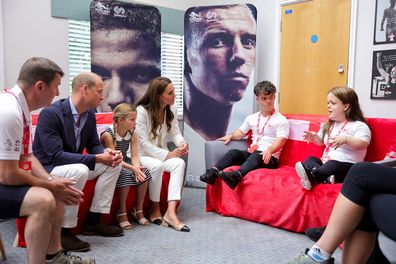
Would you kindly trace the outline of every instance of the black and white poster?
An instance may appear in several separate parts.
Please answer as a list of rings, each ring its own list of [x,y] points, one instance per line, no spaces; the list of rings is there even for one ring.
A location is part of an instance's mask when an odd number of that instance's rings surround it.
[[[123,102],[135,104],[143,95],[146,91],[150,80],[161,75],[160,65],[161,51],[161,19],[159,10],[152,6],[141,5],[116,1],[98,0],[91,2],[90,10],[91,26],[91,71],[101,76],[104,82],[103,100],[98,108],[98,112],[108,112],[113,110],[118,104]]]
[[[396,0],[376,0],[376,11],[375,15],[374,36],[374,44],[379,44],[396,43],[396,10],[395,8]]]
[[[371,94],[370,97],[372,99],[396,99],[396,49],[391,50],[373,51],[372,76]]]
[[[192,186],[207,186],[199,181],[199,176],[205,172],[205,162],[204,145],[206,141],[215,140],[233,131],[241,126],[245,117],[253,112],[254,92],[253,94],[256,51],[256,22],[257,12],[255,6],[248,4],[232,4],[234,5],[211,6],[201,6],[189,8],[185,13],[184,21],[185,41],[184,88],[184,136],[190,145],[186,184]]]

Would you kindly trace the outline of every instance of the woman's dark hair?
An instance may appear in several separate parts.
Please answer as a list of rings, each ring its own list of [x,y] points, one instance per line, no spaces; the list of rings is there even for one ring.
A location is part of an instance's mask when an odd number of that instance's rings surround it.
[[[138,101],[137,106],[142,105],[148,112],[151,119],[151,123],[152,127],[150,133],[153,140],[158,136],[156,131],[161,125],[159,118],[161,109],[159,100],[160,96],[164,93],[167,86],[172,83],[171,80],[165,77],[158,77],[151,80],[149,84],[148,88],[146,92],[140,100]],[[165,107],[165,115],[166,119],[167,131],[171,130],[171,122],[173,121],[174,117],[173,113],[170,108],[170,104]]]

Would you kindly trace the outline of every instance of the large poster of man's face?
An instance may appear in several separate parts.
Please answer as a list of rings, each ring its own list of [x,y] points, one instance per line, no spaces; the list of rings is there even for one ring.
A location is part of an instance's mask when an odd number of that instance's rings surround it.
[[[185,38],[184,93],[184,135],[190,144],[189,161],[187,171],[187,184],[196,185],[201,185],[197,179],[204,171],[204,142],[217,139],[234,130],[240,126],[246,116],[253,112],[253,93],[256,50],[256,10],[254,6],[247,4],[236,4],[238,5],[204,6],[189,8],[185,14]]]
[[[146,91],[150,80],[161,75],[160,68],[160,55],[161,49],[160,44],[161,32],[160,12],[155,7],[122,2],[101,0],[102,1],[92,1],[90,9],[91,21],[91,70],[102,77],[104,82],[104,90],[103,99],[99,107],[98,111],[103,112],[112,111],[120,102],[136,103]]]
[[[374,44],[396,43],[396,11],[395,7],[396,3],[396,0],[376,0],[376,11],[375,15],[374,36]]]

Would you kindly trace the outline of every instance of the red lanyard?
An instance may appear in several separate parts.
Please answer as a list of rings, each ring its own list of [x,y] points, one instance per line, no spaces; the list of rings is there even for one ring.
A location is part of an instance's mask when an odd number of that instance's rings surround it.
[[[274,113],[276,111],[272,111],[268,118],[267,119],[260,132],[259,128],[260,130],[260,123],[261,113],[260,111],[258,115],[257,126],[257,133],[258,135],[256,143],[258,144],[259,141],[264,134],[264,131],[267,124]]]
[[[330,160],[329,151],[333,144],[331,144],[329,143],[330,139],[330,136],[332,131],[334,127],[334,122],[331,127],[330,127],[328,132],[327,143],[322,157],[322,161],[325,162],[329,160]],[[339,129],[337,133],[334,137],[334,138],[339,136],[340,134],[344,129],[348,122],[348,120],[346,120],[343,124],[341,128]]]
[[[30,141],[30,131],[29,126],[26,121],[26,118],[23,112],[23,124],[24,126],[22,143],[23,147],[23,153],[24,157],[27,157],[28,155],[28,149]],[[7,93],[12,95],[17,99],[18,103],[19,101],[17,97],[14,93],[7,89],[4,89],[3,93]]]

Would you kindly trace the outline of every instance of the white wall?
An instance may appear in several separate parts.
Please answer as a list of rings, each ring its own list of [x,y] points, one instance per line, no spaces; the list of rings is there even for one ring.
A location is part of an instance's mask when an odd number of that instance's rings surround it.
[[[68,34],[67,30],[68,26],[66,19],[52,18],[50,12],[51,0],[30,1],[20,0],[8,1],[2,1],[4,54],[4,62],[6,66],[4,72],[4,83],[7,88],[15,83],[20,66],[28,58],[34,56],[44,56],[50,58],[60,65],[67,75],[63,79],[60,98],[68,95]],[[366,116],[377,117],[396,118],[396,100],[391,101],[383,100],[370,100],[372,54],[372,50],[389,49],[396,49],[396,44],[378,45],[373,46],[375,0],[359,0],[357,20],[356,57],[354,75],[354,87],[359,96],[363,110]],[[255,5],[258,11],[257,36],[257,60],[256,81],[270,80],[276,83],[278,78],[278,57],[279,43],[276,38],[279,27],[277,1],[271,0],[232,1],[222,0],[179,1],[145,0],[139,2],[183,10],[191,6],[223,4],[240,3],[248,2]]]
[[[69,95],[68,80],[68,24],[66,19],[59,19],[51,17],[51,0],[28,1],[24,0],[10,0],[8,1],[2,1],[3,5],[4,49],[5,77],[5,87],[9,87],[15,84],[18,76],[21,65],[29,58],[35,56],[46,57],[57,63],[65,72],[60,89],[60,97],[65,97]]]

